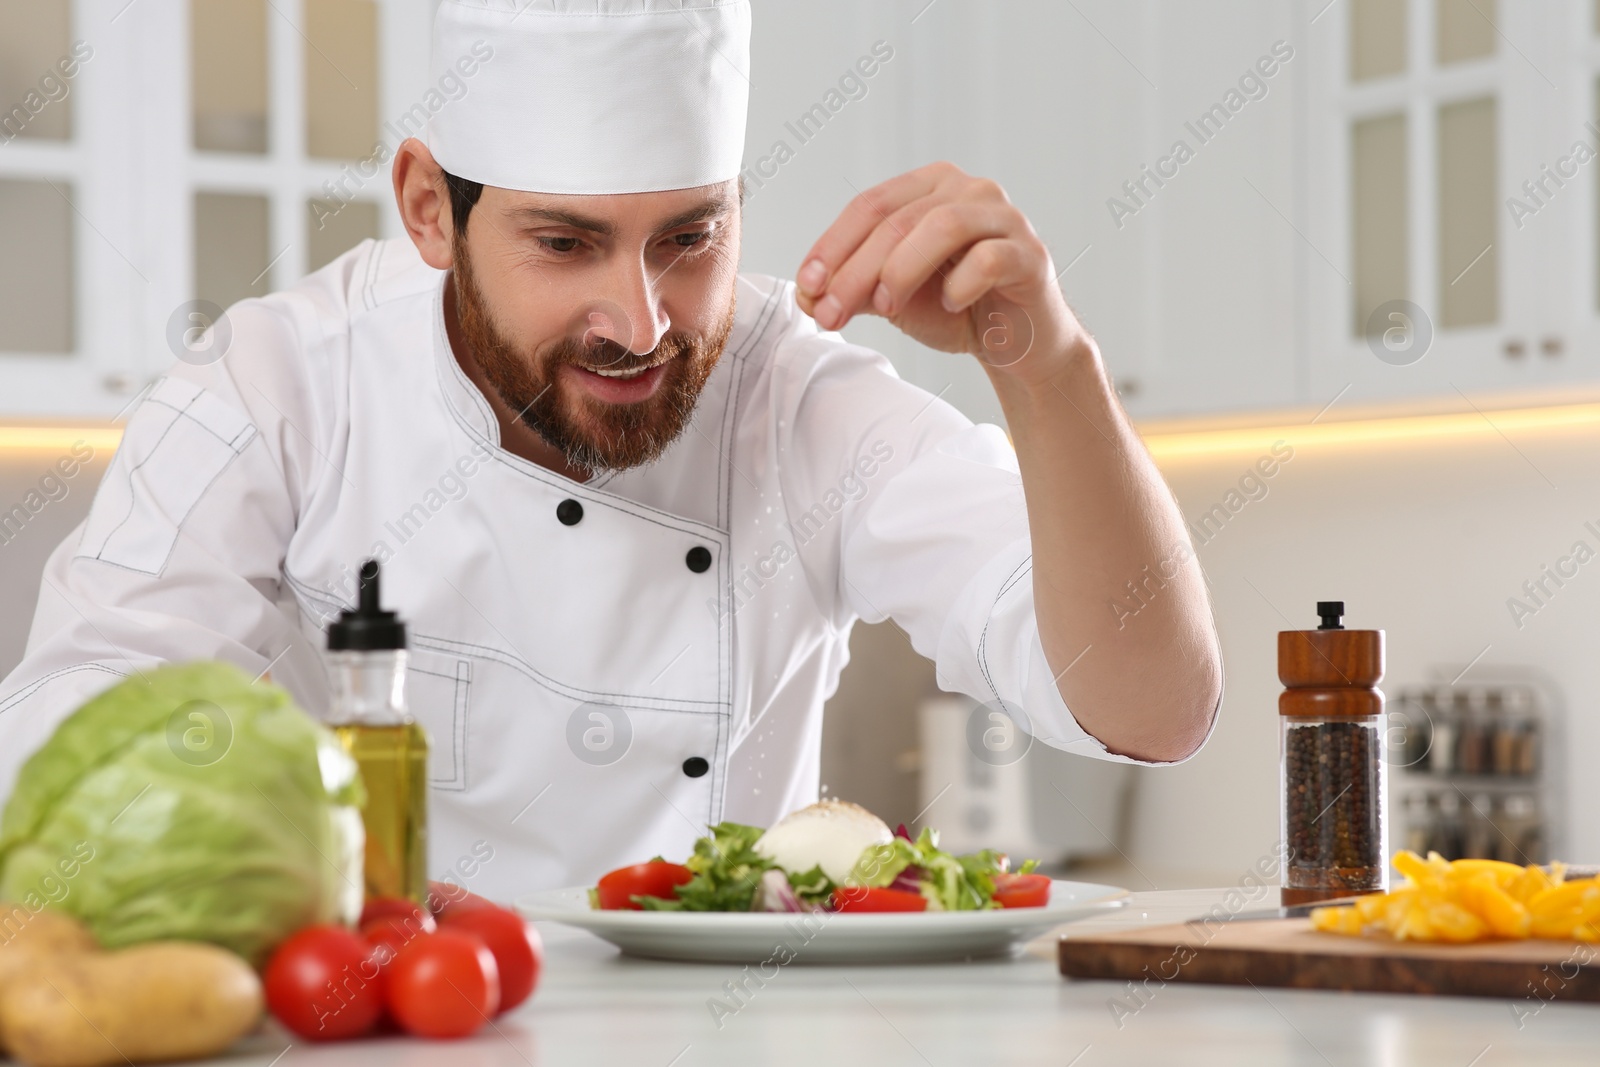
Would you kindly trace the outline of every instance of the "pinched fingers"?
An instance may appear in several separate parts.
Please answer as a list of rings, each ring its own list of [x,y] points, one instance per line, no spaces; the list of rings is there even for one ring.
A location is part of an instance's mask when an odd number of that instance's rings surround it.
[[[880,268],[872,309],[888,317],[897,314],[932,279],[938,287],[942,306],[951,313],[963,309],[994,286],[1019,279],[1027,258],[1023,246],[1012,239],[1019,226],[1026,227],[1019,214],[1009,205],[982,201],[943,204],[926,213],[921,222],[892,249]]]
[[[801,293],[809,297],[819,297],[832,274],[883,221],[903,207],[932,193],[943,183],[948,183],[963,173],[949,163],[933,163],[894,177],[856,195],[806,255],[798,280]],[[821,275],[808,273],[814,260],[820,265]]]
[[[824,329],[838,329],[856,314],[874,309],[873,301],[883,266],[927,214],[940,208],[939,202],[931,197],[923,197],[881,218],[878,224],[843,262],[831,269],[824,289],[807,309]]]

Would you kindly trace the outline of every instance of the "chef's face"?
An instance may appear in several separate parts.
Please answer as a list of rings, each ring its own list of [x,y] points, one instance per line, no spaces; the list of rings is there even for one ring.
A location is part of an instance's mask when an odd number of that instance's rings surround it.
[[[634,467],[654,460],[684,431],[700,393],[722,352],[732,328],[739,241],[739,194],[734,182],[694,189],[628,195],[548,196],[487,187],[452,240],[457,326],[483,374],[506,406],[574,466],[590,473]]]

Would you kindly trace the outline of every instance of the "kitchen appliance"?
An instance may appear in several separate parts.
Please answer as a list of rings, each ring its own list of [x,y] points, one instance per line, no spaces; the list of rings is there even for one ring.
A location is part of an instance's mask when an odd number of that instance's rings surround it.
[[[920,755],[919,824],[939,829],[942,847],[956,853],[989,847],[1056,866],[1075,860],[1116,854],[1125,847],[1126,816],[1134,780],[1135,767],[1066,753],[1028,735],[1015,721],[1007,722],[1008,709],[998,704],[983,704],[962,695],[942,694],[924,701],[919,708]]]

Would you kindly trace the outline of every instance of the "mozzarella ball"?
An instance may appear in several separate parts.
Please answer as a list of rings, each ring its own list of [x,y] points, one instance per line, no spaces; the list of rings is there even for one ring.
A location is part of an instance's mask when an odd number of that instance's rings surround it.
[[[818,866],[835,883],[844,884],[862,853],[870,847],[888,844],[893,840],[893,832],[881,819],[858,805],[849,802],[829,799],[792,812],[769,829],[754,845],[755,850],[791,874],[802,874]]]

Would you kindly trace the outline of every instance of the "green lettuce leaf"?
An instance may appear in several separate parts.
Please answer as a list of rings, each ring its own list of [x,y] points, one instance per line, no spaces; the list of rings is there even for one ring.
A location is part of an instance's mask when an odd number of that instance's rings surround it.
[[[710,828],[710,835],[697,839],[693,853],[684,863],[695,875],[690,881],[678,887],[676,900],[637,896],[630,898],[646,910],[675,911],[750,911],[762,873],[776,865],[752,848],[765,831],[761,828],[725,821]]]
[[[938,849],[938,832],[926,827],[915,842],[898,837],[888,844],[870,846],[856,863],[850,880],[855,884],[879,888],[889,886],[908,867],[920,868],[919,888],[932,910],[986,910],[998,907],[993,898],[995,890],[993,876],[1006,871],[1006,858],[992,849],[959,856]],[[1038,864],[1029,860],[1020,873],[1030,872]]]
[[[994,901],[994,875],[1006,872],[1006,857],[990,849],[959,856],[938,849],[938,833],[926,828],[915,842],[898,837],[886,844],[867,847],[857,861],[845,884],[879,888],[888,886],[909,867],[921,869],[919,887],[931,910],[986,910],[999,907]],[[778,866],[754,850],[754,844],[765,832],[760,828],[726,821],[710,828],[710,834],[697,840],[693,854],[685,863],[695,877],[676,889],[677,900],[637,896],[630,898],[646,910],[673,911],[750,911],[763,872]],[[826,904],[836,887],[819,866],[807,872],[784,872],[797,896],[807,904]],[[1038,864],[1028,860],[1018,873],[1028,873]]]
[[[221,663],[206,662],[149,669],[91,699],[71,715],[24,765],[0,821],[0,899],[57,907],[82,919],[105,948],[161,939],[199,940],[222,945],[256,964],[287,935],[312,922],[354,922],[361,908],[363,834],[359,810],[364,798],[358,770],[332,733],[298,709],[285,691]]]
[[[835,885],[818,864],[809,871],[798,873],[786,872],[789,883],[800,900],[808,904],[823,904],[832,896]]]

